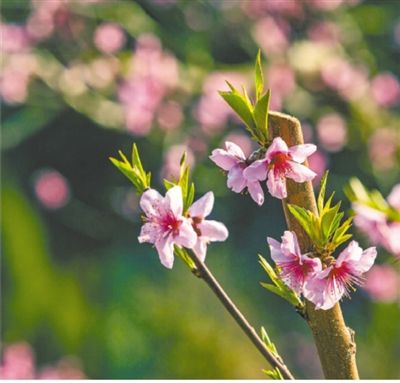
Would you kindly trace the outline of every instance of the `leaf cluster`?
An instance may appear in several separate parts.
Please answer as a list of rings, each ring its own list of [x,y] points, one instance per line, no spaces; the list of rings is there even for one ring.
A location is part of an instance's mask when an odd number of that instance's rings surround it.
[[[378,190],[367,190],[358,178],[353,177],[345,187],[344,191],[346,195],[351,202],[358,202],[371,208],[379,211],[385,214],[389,221],[400,221],[400,211],[387,203],[387,202],[382,195]]]
[[[296,307],[297,310],[302,311],[304,307],[304,304],[295,291],[288,287],[280,278],[277,274],[274,269],[266,260],[263,256],[259,254],[259,262],[262,267],[269,277],[273,284],[263,282],[259,282],[263,287],[286,300],[291,304]]]
[[[141,194],[147,189],[150,188],[151,180],[151,173],[145,171],[142,165],[137,147],[135,143],[133,143],[131,159],[131,163],[127,158],[122,152],[123,151],[118,151],[122,161],[113,157],[109,157],[110,161],[133,183],[138,193]]]
[[[256,96],[253,104],[244,88],[242,88],[242,92],[236,89],[232,84],[227,81],[230,91],[220,91],[219,93],[223,98],[236,113],[245,125],[253,140],[257,141],[263,147],[267,146],[268,142],[268,115],[270,95],[270,90],[267,90],[263,95],[264,83],[261,61],[261,52],[259,51],[257,55],[255,67],[255,82]]]
[[[185,151],[181,158],[180,163],[180,171],[179,180],[175,181],[171,181],[164,178],[164,184],[166,189],[168,190],[174,186],[180,186],[182,191],[183,203],[183,213],[186,213],[189,208],[193,202],[195,193],[195,187],[193,182],[189,183],[190,173],[190,168],[187,162],[187,154]]]
[[[288,208],[291,213],[296,219],[305,231],[312,241],[317,252],[321,255],[330,255],[339,246],[351,238],[352,235],[348,233],[352,223],[352,216],[342,222],[345,213],[339,211],[341,206],[341,201],[332,206],[333,192],[325,202],[326,187],[328,172],[326,172],[322,178],[317,203],[318,214],[316,215],[312,212],[302,207],[296,205],[288,204]]]

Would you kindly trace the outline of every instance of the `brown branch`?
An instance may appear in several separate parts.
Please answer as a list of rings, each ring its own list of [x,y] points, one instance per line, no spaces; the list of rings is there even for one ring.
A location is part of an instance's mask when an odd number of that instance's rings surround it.
[[[356,347],[353,337],[354,333],[346,327],[339,303],[329,310],[316,310],[313,303],[306,301],[306,314],[308,323],[313,333],[324,374],[327,379],[359,379],[355,355]],[[288,228],[296,233],[302,253],[312,251],[312,243],[307,235],[295,219],[289,212],[287,208],[287,203],[299,205],[317,214],[316,202],[311,182],[297,183],[287,178],[287,185],[288,197],[283,201],[283,207]],[[279,136],[290,146],[304,143],[300,122],[295,118],[278,112],[269,112],[269,128],[272,139]]]
[[[266,346],[255,330],[225,292],[206,265],[190,252],[188,252],[191,259],[197,268],[193,271],[195,275],[204,280],[214,293],[236,322],[272,367],[278,368],[285,379],[294,379],[291,373],[283,362],[280,357],[276,357]]]

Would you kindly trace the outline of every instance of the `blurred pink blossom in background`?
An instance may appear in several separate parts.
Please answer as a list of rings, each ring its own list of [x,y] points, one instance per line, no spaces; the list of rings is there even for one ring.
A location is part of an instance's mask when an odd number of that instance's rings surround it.
[[[42,369],[38,370],[35,365],[35,355],[30,345],[24,341],[6,346],[3,352],[3,359],[0,368],[0,377],[7,380],[16,379],[84,379],[85,377],[79,366],[79,362],[72,358],[63,358],[53,366],[47,366]]]
[[[400,296],[400,277],[398,273],[391,267],[387,265],[375,265],[365,276],[365,281],[363,287],[364,290],[366,290],[373,300],[390,303],[396,301]]]
[[[150,35],[142,35],[138,39],[131,66],[127,79],[119,86],[118,95],[124,109],[126,126],[128,131],[136,135],[146,135],[150,131],[155,114],[163,99],[169,91],[177,86],[178,80],[178,67],[176,59],[171,55],[162,51],[160,42],[157,37]]]
[[[19,25],[13,24],[0,23],[1,48],[2,52],[13,53],[17,53],[22,52],[30,48],[30,44],[29,37],[26,31],[25,27]]]
[[[340,115],[335,113],[331,113],[326,115],[319,119],[316,129],[319,142],[324,149],[331,152],[335,152],[339,151],[343,148],[347,141],[347,132],[346,123]]]
[[[191,167],[193,167],[195,162],[195,158],[193,153],[191,149],[186,145],[174,145],[169,147],[164,157],[164,163],[162,168],[161,173],[162,178],[165,178],[169,180],[175,180],[179,179],[180,165],[180,161],[184,152],[186,152],[187,158],[187,164]]]
[[[308,157],[308,160],[309,168],[315,172],[316,174],[315,178],[312,181],[314,185],[318,184],[328,166],[328,161],[326,155],[321,152],[321,151],[317,149],[318,150]]]
[[[194,111],[194,116],[200,124],[203,131],[209,135],[213,135],[223,129],[226,124],[229,117],[234,115],[231,109],[218,93],[218,91],[229,89],[226,83],[228,81],[236,86],[239,85],[246,85],[246,78],[240,74],[235,72],[214,72],[207,76],[207,77],[203,83],[203,92],[199,102]]]
[[[394,167],[396,163],[396,151],[400,143],[399,139],[400,139],[399,133],[393,129],[383,127],[376,130],[370,138],[368,145],[368,151],[371,162],[374,168],[379,171],[388,170]]]
[[[42,170],[36,178],[34,184],[34,190],[37,198],[46,208],[51,209],[58,209],[66,205],[69,200],[70,196],[70,189],[67,180],[58,171],[54,170]]]
[[[120,50],[124,45],[126,40],[124,32],[120,26],[114,23],[103,23],[95,30],[94,37],[94,43],[97,48],[102,52],[108,54],[114,53]]]
[[[397,78],[393,74],[389,73],[383,73],[374,77],[371,83],[371,92],[374,99],[378,105],[385,107],[390,107],[394,106],[398,104],[400,100],[400,84]]]

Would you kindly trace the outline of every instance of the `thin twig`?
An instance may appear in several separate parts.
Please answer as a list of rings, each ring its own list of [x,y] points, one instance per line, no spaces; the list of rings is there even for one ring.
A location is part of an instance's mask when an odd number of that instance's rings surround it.
[[[200,261],[197,257],[190,252],[188,252],[190,257],[196,266],[195,275],[204,280],[240,327],[272,367],[278,368],[285,379],[293,380],[294,378],[290,371],[281,360],[281,358],[277,358],[266,346],[255,330],[225,292],[213,275],[204,263]]]

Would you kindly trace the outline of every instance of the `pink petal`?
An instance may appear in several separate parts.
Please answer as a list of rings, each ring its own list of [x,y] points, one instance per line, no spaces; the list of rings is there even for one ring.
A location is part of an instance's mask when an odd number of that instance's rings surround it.
[[[328,278],[322,279],[317,278],[319,277],[315,277],[307,280],[303,288],[303,294],[305,298],[314,303],[317,309],[327,310],[331,308],[340,300],[343,295],[345,291],[344,286],[335,284],[333,285],[329,282]]]
[[[244,162],[246,159],[246,158],[241,148],[236,144],[232,142],[228,141],[226,142],[225,143],[226,148],[228,152],[228,153],[234,156],[239,159],[243,160]]]
[[[179,216],[182,214],[183,206],[182,191],[180,186],[175,186],[173,187],[167,191],[165,198],[165,207],[170,210],[172,211],[172,212],[175,216]]]
[[[303,163],[306,159],[309,156],[314,153],[317,149],[316,145],[312,144],[303,144],[299,145],[296,145],[289,148],[289,153],[294,161],[298,162],[299,163]]]
[[[392,190],[387,198],[387,200],[391,206],[395,208],[396,209],[400,209],[400,184],[396,184],[392,189]]]
[[[351,265],[353,274],[357,276],[361,275],[366,272],[371,268],[375,261],[377,254],[376,248],[374,247],[370,247],[362,252],[362,254],[358,262],[352,262]]]
[[[267,186],[269,191],[271,195],[277,198],[282,199],[287,197],[286,182],[285,178],[279,176],[279,175],[275,176],[273,171],[270,171],[268,174]]]
[[[176,244],[190,249],[194,247],[197,241],[197,235],[189,221],[185,219],[181,224],[179,228],[179,234],[174,237],[174,241]]]
[[[339,255],[336,262],[336,267],[340,267],[341,266],[343,262],[352,263],[356,263],[360,261],[362,254],[362,250],[358,243],[359,242],[357,242],[353,240],[348,245]]]
[[[205,238],[209,241],[225,241],[227,238],[229,234],[227,229],[224,224],[221,223],[213,220],[204,220],[199,224],[199,228],[201,233],[201,237]]]
[[[216,149],[212,151],[212,153],[209,158],[218,166],[223,169],[223,170],[228,171],[233,167],[240,161],[232,155],[226,151],[222,149]]]
[[[139,243],[143,243],[145,242],[154,244],[156,241],[160,236],[161,235],[159,225],[156,224],[151,222],[147,222],[149,223],[146,223],[142,226],[140,234],[138,238]]]
[[[193,251],[199,260],[203,262],[205,261],[207,249],[207,241],[198,237],[197,243],[196,244],[193,249]]]
[[[287,161],[290,165],[291,170],[287,173],[286,177],[290,178],[299,183],[313,180],[316,175],[316,173],[307,167],[305,166],[292,161]]]
[[[268,165],[267,160],[263,159],[262,160],[258,160],[254,162],[250,165],[244,169],[243,174],[246,179],[250,181],[257,181],[255,180],[261,181],[265,180],[267,177],[268,169]]]
[[[295,233],[290,231],[285,231],[283,236],[282,237],[282,243],[281,248],[284,254],[288,256],[301,256],[301,253],[297,239],[297,237]]]
[[[140,200],[140,206],[143,211],[146,215],[147,216],[156,216],[160,215],[160,209],[162,206],[164,199],[157,190],[151,189],[147,189],[143,194]]]
[[[289,261],[287,255],[282,252],[281,247],[281,243],[280,243],[276,240],[270,237],[267,237],[267,241],[270,249],[271,255],[271,257],[275,263],[285,262]]]
[[[212,191],[208,192],[202,197],[192,204],[190,208],[189,209],[189,213],[191,217],[196,217],[203,218],[208,216],[211,212],[213,207],[214,201],[214,195]]]
[[[260,184],[260,183],[256,181],[257,182],[247,182],[247,187],[250,195],[255,202],[260,206],[264,203],[264,193]]]
[[[172,235],[162,236],[156,243],[155,246],[158,252],[161,263],[167,268],[171,269],[173,266],[174,260],[173,247],[174,243],[172,237]]]
[[[284,140],[280,137],[276,137],[271,144],[267,150],[265,158],[269,161],[271,160],[271,158],[275,152],[280,152],[287,153],[288,151],[288,147]]]
[[[238,164],[231,169],[228,174],[227,186],[235,192],[239,193],[245,188],[246,184],[246,180],[243,175],[243,170],[242,165]]]

